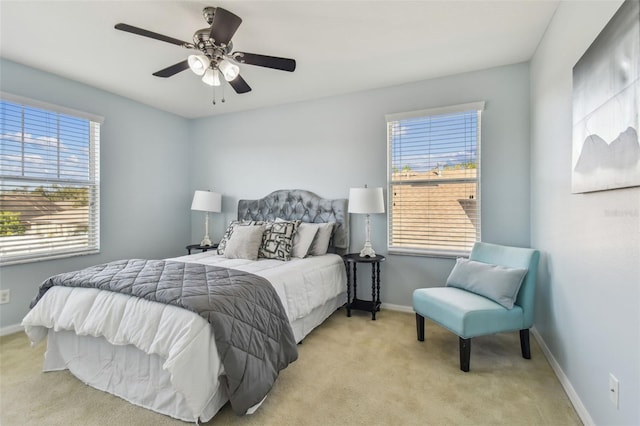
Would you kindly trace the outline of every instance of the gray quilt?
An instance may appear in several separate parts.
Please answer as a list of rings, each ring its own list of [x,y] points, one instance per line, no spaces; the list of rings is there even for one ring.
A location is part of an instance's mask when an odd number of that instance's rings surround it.
[[[134,259],[116,261],[50,277],[40,286],[38,294],[31,304],[32,308],[48,289],[55,285],[96,288],[135,296],[152,301],[175,305],[197,313],[209,321],[213,328],[218,351],[225,370],[224,383],[234,412],[241,414],[264,398],[271,388],[281,370],[297,359],[298,354],[295,339],[282,304],[275,290],[267,280],[256,275],[236,270],[207,265],[158,260],[147,260]]]

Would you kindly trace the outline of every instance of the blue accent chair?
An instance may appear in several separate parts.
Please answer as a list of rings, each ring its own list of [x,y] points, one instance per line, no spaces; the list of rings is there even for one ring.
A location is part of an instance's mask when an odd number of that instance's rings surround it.
[[[533,324],[534,294],[539,257],[539,251],[532,249],[512,247],[479,242],[475,244],[469,256],[469,260],[515,268],[524,268],[528,270],[523,280],[512,309],[508,309],[490,299],[456,287],[417,288],[413,294],[413,306],[416,316],[417,337],[419,341],[424,341],[424,318],[429,319],[459,336],[460,369],[465,372],[469,372],[471,338],[479,336],[519,330],[522,356],[526,359],[530,359],[529,329]]]

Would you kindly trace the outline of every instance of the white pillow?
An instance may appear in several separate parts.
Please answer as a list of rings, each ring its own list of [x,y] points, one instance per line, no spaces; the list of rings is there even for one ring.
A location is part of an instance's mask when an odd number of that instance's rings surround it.
[[[308,255],[315,256],[320,256],[326,254],[328,249],[329,244],[332,234],[334,222],[325,223],[308,224],[317,227],[317,232],[313,241],[308,251]]]
[[[225,258],[232,259],[237,259],[258,260],[258,254],[262,241],[262,237],[265,229],[265,225],[252,225],[248,226],[237,226],[227,241],[224,253]]]
[[[217,247],[217,255],[223,255],[226,247],[227,242],[230,238],[236,228],[242,226],[248,226],[259,225],[265,223],[262,221],[239,221],[235,220],[231,221]]]
[[[521,268],[514,268],[475,261],[462,258],[458,258],[455,265],[446,282],[446,286],[456,287],[488,298],[503,306],[508,309],[512,309],[521,285],[528,270]]]
[[[306,257],[318,231],[318,227],[313,224],[304,223],[300,223],[295,234],[293,242],[292,256],[298,258],[302,258]]]
[[[291,257],[302,258],[306,257],[318,230],[318,224],[314,224],[298,221],[299,223],[293,239],[293,247],[291,251]],[[276,217],[275,222],[285,222],[286,220]]]

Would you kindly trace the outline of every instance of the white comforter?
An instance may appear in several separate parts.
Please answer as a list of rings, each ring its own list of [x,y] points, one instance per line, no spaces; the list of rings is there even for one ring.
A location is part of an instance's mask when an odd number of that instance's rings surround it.
[[[168,260],[199,263],[241,270],[261,276],[270,281],[276,290],[282,302],[290,322],[294,321],[309,314],[314,308],[323,304],[346,290],[346,274],[343,261],[340,256],[333,254],[302,259],[295,258],[287,262],[264,259],[257,261],[253,261],[241,259],[227,259],[222,256],[214,255],[208,252],[175,258]]]
[[[148,354],[156,354],[165,360],[162,368],[171,374],[171,382],[177,391],[183,394],[192,412],[192,419],[197,419],[210,401],[220,391],[216,378],[224,372],[218,356],[212,329],[203,318],[192,312],[179,308],[124,295],[95,289],[55,287],[49,290],[23,320],[22,324],[32,343],[36,344],[46,336],[48,329],[74,331],[77,335],[103,337],[113,345],[133,345]],[[346,277],[343,261],[338,255],[328,255],[284,262],[275,260],[252,261],[226,258],[207,252],[168,260],[201,263],[231,268],[250,272],[268,279],[276,290],[291,322],[303,317],[318,307],[345,291]],[[192,374],[194,364],[199,366],[199,374]],[[305,336],[295,336],[299,341]]]

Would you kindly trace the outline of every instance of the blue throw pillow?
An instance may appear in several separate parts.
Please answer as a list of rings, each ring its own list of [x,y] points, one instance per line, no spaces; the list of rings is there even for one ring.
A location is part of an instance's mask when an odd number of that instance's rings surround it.
[[[522,282],[528,270],[521,268],[514,268],[475,261],[462,258],[458,258],[455,265],[446,282],[446,286],[460,288],[488,298],[503,306],[508,309],[512,309]]]

